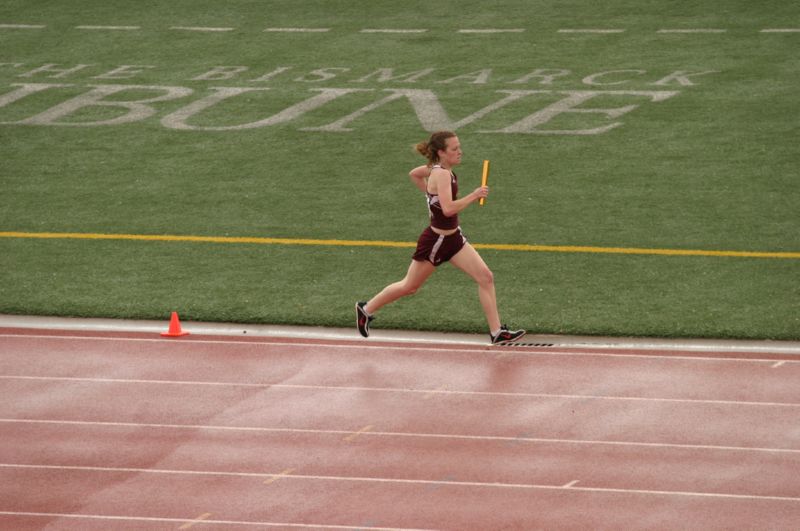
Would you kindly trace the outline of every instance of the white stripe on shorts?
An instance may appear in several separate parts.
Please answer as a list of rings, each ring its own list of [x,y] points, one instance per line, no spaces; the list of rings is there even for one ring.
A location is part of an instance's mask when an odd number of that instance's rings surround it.
[[[444,235],[439,235],[437,241],[434,245],[429,256],[429,261],[435,265],[435,257],[444,241],[445,237]]]

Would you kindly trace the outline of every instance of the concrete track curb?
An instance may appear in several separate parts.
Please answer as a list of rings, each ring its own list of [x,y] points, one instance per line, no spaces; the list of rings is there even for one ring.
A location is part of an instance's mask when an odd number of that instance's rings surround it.
[[[800,355],[800,342],[782,341],[638,338],[544,335],[527,335],[523,340],[523,344],[533,346],[551,346],[561,348],[578,348],[730,352],[762,352],[792,354]],[[0,328],[12,328],[85,332],[126,332],[159,334],[167,330],[169,320],[155,321],[111,319],[0,315]],[[182,320],[181,325],[184,330],[197,335],[268,337],[284,337],[300,339],[333,340],[361,340],[355,328],[334,328],[195,322]],[[406,331],[374,329],[367,342],[376,340],[384,342],[474,345],[488,345],[488,335]]]

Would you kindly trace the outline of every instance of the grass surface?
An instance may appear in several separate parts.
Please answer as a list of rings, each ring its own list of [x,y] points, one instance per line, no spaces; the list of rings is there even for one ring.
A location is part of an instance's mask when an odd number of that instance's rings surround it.
[[[369,108],[396,90],[429,91],[451,122],[469,121],[457,129],[466,155],[458,172],[463,191],[478,186],[482,159],[492,160],[492,194],[486,208],[470,207],[460,218],[472,243],[800,252],[797,128],[800,33],[762,33],[764,28],[800,27],[800,7],[781,2],[726,1],[710,7],[691,2],[503,2],[489,9],[475,2],[404,3],[402,9],[390,2],[229,2],[224,10],[211,2],[83,2],[79,11],[61,9],[59,2],[11,0],[0,5],[0,24],[42,24],[42,29],[0,29],[0,95],[0,100],[25,84],[60,84],[0,106],[0,231],[207,235],[414,241],[426,222],[425,203],[405,175],[419,160],[410,146],[429,135],[423,123],[437,113],[419,111],[405,98]],[[0,313],[159,318],[178,309],[186,319],[350,326],[353,305],[403,275],[411,255],[408,249],[0,239]],[[502,318],[537,332],[592,334],[800,339],[800,260],[486,251],[480,252],[496,274]],[[383,309],[375,326],[483,332],[484,322],[472,282],[447,266],[415,297]],[[568,97],[570,91],[604,91],[578,107],[595,112],[561,112],[529,134],[497,132]],[[333,89],[352,91],[279,124],[237,130]],[[152,114],[116,126],[97,123],[126,117],[131,109],[120,104],[165,95],[175,86],[191,94],[145,105]],[[53,119],[42,114],[99,86],[125,88]],[[172,128],[168,119],[218,92],[222,86],[242,91],[183,120],[188,130]],[[468,117],[516,91],[536,91],[470,122]],[[365,34],[364,28],[423,28],[420,34]],[[329,28],[325,33],[264,33],[274,27]],[[138,30],[79,30],[78,25],[138,25]],[[663,34],[659,29],[726,29],[714,34]],[[177,26],[232,27],[230,32],[199,32],[171,29]],[[664,100],[607,91],[676,92]],[[521,33],[463,34],[458,29],[523,29]],[[558,33],[564,29],[625,29],[617,34]],[[553,134],[601,127],[621,124],[601,134]],[[349,116],[344,132],[318,130]],[[638,106],[615,117],[596,111]],[[535,74],[558,74],[549,83]],[[406,75],[434,69],[409,81]]]

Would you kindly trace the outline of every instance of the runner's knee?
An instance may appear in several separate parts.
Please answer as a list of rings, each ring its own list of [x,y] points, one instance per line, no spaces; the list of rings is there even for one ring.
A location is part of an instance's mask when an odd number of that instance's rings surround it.
[[[487,267],[483,267],[477,274],[476,279],[477,283],[483,286],[491,286],[494,282],[494,276],[492,271]]]
[[[421,284],[406,280],[402,284],[403,295],[406,296],[414,295],[418,290],[421,286]]]
[[[409,296],[413,295],[417,292],[418,288],[419,287],[411,286],[404,286],[403,296]]]

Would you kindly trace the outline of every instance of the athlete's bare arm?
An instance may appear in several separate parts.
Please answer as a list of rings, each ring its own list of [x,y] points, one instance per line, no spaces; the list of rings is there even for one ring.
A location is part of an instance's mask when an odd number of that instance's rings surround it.
[[[412,169],[409,173],[412,183],[423,192],[426,192],[427,180],[430,174],[431,170],[428,165],[423,165]]]
[[[433,194],[438,194],[443,213],[447,216],[451,217],[460,212],[472,203],[478,200],[482,197],[487,197],[489,191],[488,187],[480,187],[464,197],[454,201],[452,197],[452,193],[450,185],[450,171],[440,168],[434,168],[431,172],[429,180],[429,192]]]

